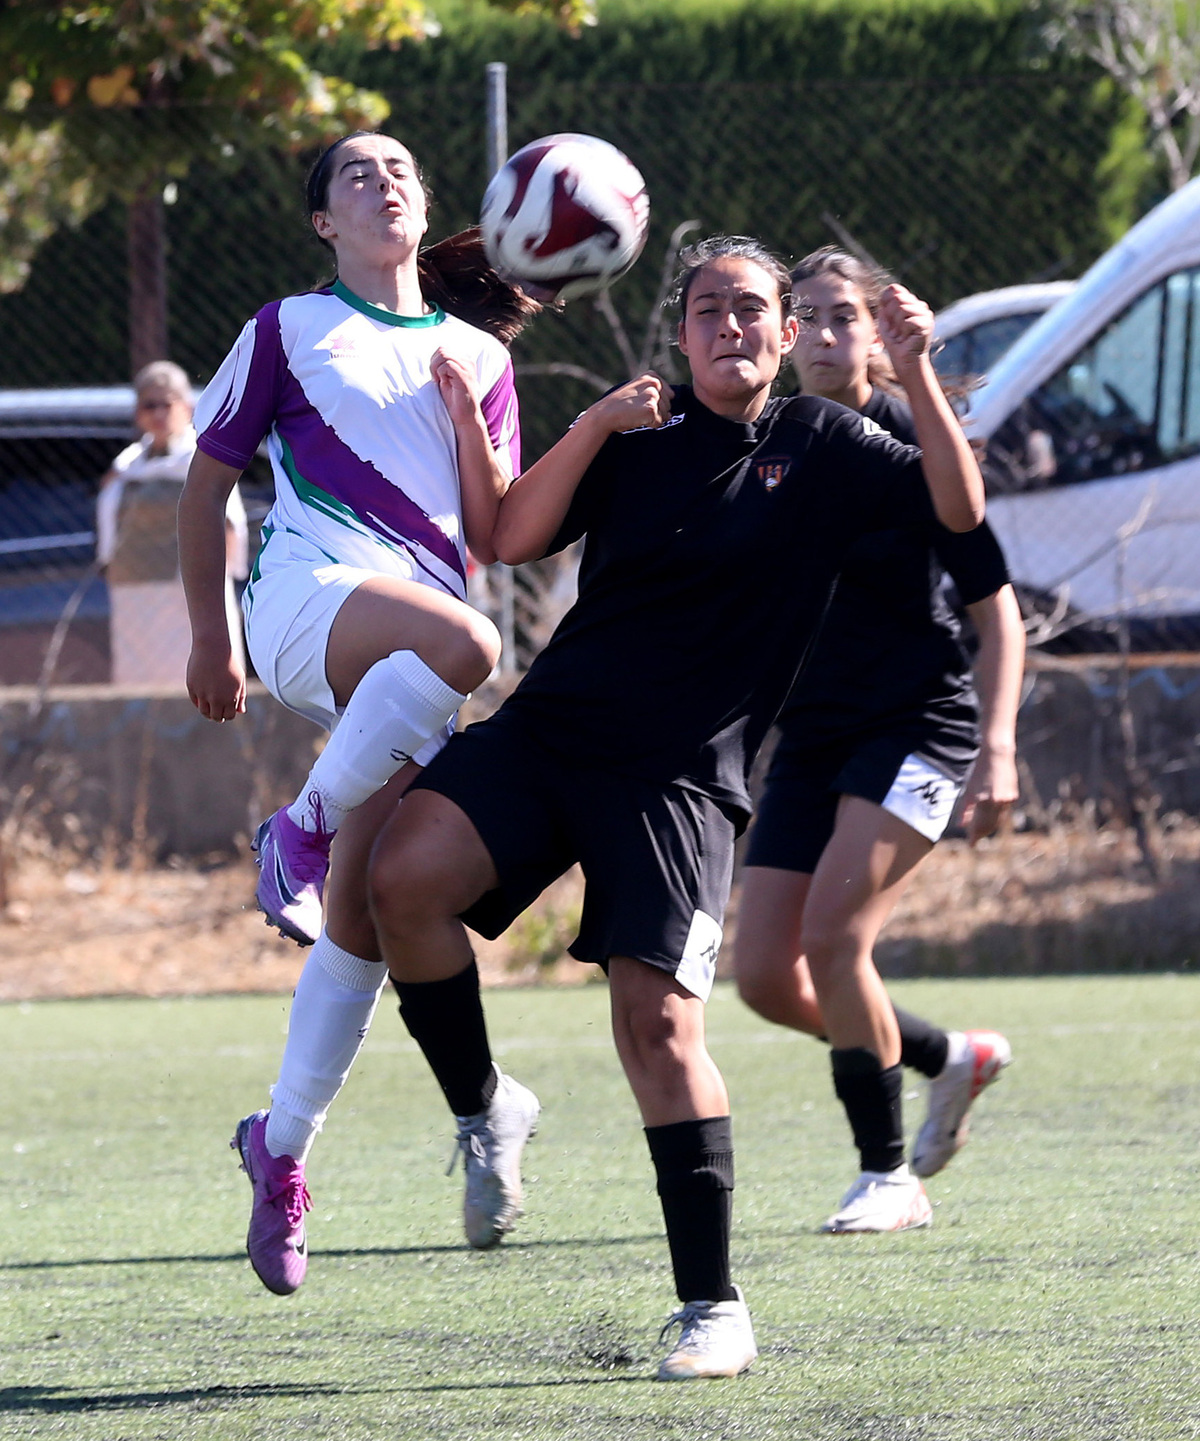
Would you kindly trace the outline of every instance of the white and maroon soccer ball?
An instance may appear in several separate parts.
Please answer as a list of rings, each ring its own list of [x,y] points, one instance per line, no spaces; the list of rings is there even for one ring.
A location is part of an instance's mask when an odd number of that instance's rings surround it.
[[[649,216],[649,203],[642,175],[616,147],[589,135],[563,133],[535,140],[513,154],[490,181],[483,200],[480,225],[489,260],[498,272],[539,300],[565,300],[595,292],[613,283],[631,267],[644,246]]]

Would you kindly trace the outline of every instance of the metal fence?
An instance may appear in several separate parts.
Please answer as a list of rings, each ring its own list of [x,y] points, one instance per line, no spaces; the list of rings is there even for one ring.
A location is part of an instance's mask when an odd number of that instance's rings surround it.
[[[755,233],[792,256],[839,237],[861,245],[936,305],[996,285],[1078,274],[1102,252],[1127,218],[1096,178],[1112,160],[1120,104],[1089,80],[1029,74],[988,79],[695,85],[590,85],[516,80],[510,88],[509,133],[513,147],[543,133],[573,128],[603,135],[627,150],[646,174],[654,208],[650,240],[643,260],[611,295],[541,317],[514,347],[528,459],[537,455],[604,386],[647,364],[684,376],[654,301],[683,227]],[[108,587],[94,560],[97,480],[134,430],[126,366],[129,291],[123,206],[113,203],[45,243],[23,288],[0,299],[0,578],[0,683],[105,682],[111,674],[111,607]],[[198,383],[210,376],[247,316],[268,299],[320,282],[329,268],[301,213],[303,159],[264,151],[251,161],[215,155],[164,190],[172,354]],[[1087,475],[1081,483],[1039,491],[1008,529],[1019,543],[1057,547],[1059,587],[1025,586],[1032,643],[1051,651],[1189,653],[1200,647],[1200,566],[1179,564],[1200,516],[1139,499],[1110,504],[1104,523],[1118,598],[1106,606],[1083,604],[1075,577],[1084,531],[1096,521],[1098,492]],[[483,76],[477,88],[396,85],[392,126],[423,163],[435,200],[434,231],[448,233],[473,221],[486,177]],[[472,596],[513,632],[516,668],[526,665],[570,599],[570,561],[520,569],[510,588],[498,572],[473,577]],[[1170,582],[1128,582],[1128,555],[1152,535],[1156,554],[1170,557]],[[120,117],[135,145],[138,124],[181,127],[191,145],[206,122],[202,111]],[[270,503],[269,474],[254,468],[241,487],[253,528]],[[1179,354],[1185,367],[1200,366],[1199,344]],[[1000,506],[1015,512],[1012,493],[996,482]],[[1132,470],[1128,450],[1109,480]],[[1193,450],[1186,426],[1179,458]]]

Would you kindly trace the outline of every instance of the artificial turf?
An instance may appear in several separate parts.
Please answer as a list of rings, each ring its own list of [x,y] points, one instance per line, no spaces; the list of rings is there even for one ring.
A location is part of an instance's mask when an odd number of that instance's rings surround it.
[[[265,1102],[282,1041],[287,1003],[279,998],[49,1003],[0,1007],[0,1065],[5,1103],[0,1136],[0,1433],[6,1438],[70,1436],[81,1441],[472,1438],[802,1438],[806,1441],[1134,1441],[1200,1437],[1200,977],[911,982],[894,987],[898,1002],[950,1025],[993,1025],[1011,1036],[1017,1061],[978,1106],[971,1145],[929,1188],[936,1215],[930,1232],[836,1239],[814,1233],[856,1170],[822,1046],[759,1023],[723,985],[709,1006],[710,1044],[731,1086],[738,1149],[734,1269],[751,1305],[762,1355],[751,1374],[730,1382],[656,1384],[657,1328],[673,1304],[657,1198],[636,1112],[610,1047],[605,989],[496,991],[486,998],[497,1054],[544,1102],[541,1131],[527,1155],[528,1216],[499,1252],[469,1253],[457,1227],[460,1180],[444,1178],[452,1131],[439,1094],[396,1017],[385,1009],[310,1164],[312,1258],[307,1286],[291,1299],[265,1293],[241,1253],[250,1190],[225,1144],[237,1116]],[[908,1088],[910,1126],[920,1118],[916,1079]]]

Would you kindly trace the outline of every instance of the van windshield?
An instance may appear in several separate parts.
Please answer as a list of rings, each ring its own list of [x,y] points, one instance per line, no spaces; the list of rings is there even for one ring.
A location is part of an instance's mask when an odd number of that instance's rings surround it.
[[[1200,451],[1200,267],[1176,273],[1144,293],[1053,377],[1030,396],[996,434],[989,446],[987,465],[989,487],[998,494],[1080,483],[1145,470]]]

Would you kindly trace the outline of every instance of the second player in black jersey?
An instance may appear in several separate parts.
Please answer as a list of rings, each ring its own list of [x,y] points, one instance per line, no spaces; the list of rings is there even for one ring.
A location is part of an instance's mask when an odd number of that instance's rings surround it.
[[[836,592],[814,651],[779,720],[779,736],[746,858],[735,971],[742,997],[765,1018],[830,1040],[835,1085],[858,1145],[861,1173],[823,1229],[834,1232],[896,1230],[929,1224],[931,1209],[920,1179],[941,1169],[966,1138],[968,1108],[1010,1057],[1006,1039],[991,1031],[946,1032],[891,1006],[872,960],[874,940],[918,864],[941,836],[965,787],[964,821],[973,839],[994,829],[999,814],[1016,796],[1014,731],[1023,655],[1023,627],[1001,552],[987,524],[958,535],[926,516],[901,527],[864,534],[847,550]],[[910,408],[882,384],[886,361],[873,318],[884,280],[857,259],[830,247],[805,258],[792,272],[800,334],[792,356],[805,393],[837,399],[903,442],[916,441]],[[901,1110],[901,1062],[930,1077],[929,1114],[914,1143],[911,1169],[905,1164]],[[948,576],[981,637],[977,671],[982,695],[982,724],[968,656],[943,586]]]
[[[520,1197],[518,1158],[530,1126],[493,1068],[465,921],[493,937],[577,860],[587,883],[579,934],[570,952],[607,969],[615,1045],[641,1111],[664,1213],[683,1333],[658,1372],[666,1380],[737,1374],[756,1355],[749,1313],[729,1270],[733,1154],[728,1094],[704,1041],[704,1004],[713,983],[736,836],[748,817],[747,773],[755,751],[789,693],[826,608],[845,554],[860,535],[937,514],[948,527],[971,530],[982,516],[982,485],[974,459],[934,378],[927,351],[932,318],[926,306],[898,287],[881,302],[880,329],[908,385],[924,453],[899,443],[849,409],[812,397],[772,402],[771,387],[796,335],[787,270],[755,241],[721,238],[686,255],[679,288],[679,344],[692,369],[692,386],[675,389],[646,374],[597,401],[507,492],[493,539],[498,556],[516,565],[586,535],[578,600],[512,696],[495,715],[455,737],[408,794],[375,850],[371,880],[375,921],[407,1022],[459,1119],[468,1174],[467,1207],[495,1208],[498,1234],[510,1225]]]

